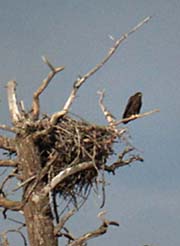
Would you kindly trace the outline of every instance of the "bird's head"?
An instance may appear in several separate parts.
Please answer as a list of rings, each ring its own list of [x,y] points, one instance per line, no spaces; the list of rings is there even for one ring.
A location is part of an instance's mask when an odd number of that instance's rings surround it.
[[[135,96],[142,97],[142,92],[138,92],[133,95]]]

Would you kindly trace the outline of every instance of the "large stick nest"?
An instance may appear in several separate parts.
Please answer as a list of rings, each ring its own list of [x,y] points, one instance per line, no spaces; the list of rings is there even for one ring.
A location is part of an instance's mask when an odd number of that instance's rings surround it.
[[[81,196],[85,196],[94,183],[96,183],[96,179],[99,170],[103,169],[104,166],[109,156],[113,154],[114,152],[112,147],[117,137],[117,133],[110,127],[94,125],[81,120],[76,120],[69,117],[65,117],[55,125],[50,132],[45,135],[39,137],[37,143],[39,151],[41,156],[41,160],[42,166],[45,166],[46,164],[52,157],[54,152],[58,153],[58,157],[51,166],[46,180],[48,183],[48,177],[52,178],[60,172],[68,167],[71,167],[81,163],[88,162],[93,162],[94,166],[92,169],[89,169],[70,176],[56,187],[56,192],[60,193],[65,199],[70,196],[74,198]]]

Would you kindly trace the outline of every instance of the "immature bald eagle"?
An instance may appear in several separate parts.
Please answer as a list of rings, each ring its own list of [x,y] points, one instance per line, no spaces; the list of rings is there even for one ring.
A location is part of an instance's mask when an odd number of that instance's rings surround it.
[[[133,96],[132,95],[129,99],[122,118],[124,119],[136,114],[139,114],[142,104],[142,93],[140,92],[135,93]],[[127,120],[129,121],[125,121],[124,124],[126,124],[130,121],[132,120]]]

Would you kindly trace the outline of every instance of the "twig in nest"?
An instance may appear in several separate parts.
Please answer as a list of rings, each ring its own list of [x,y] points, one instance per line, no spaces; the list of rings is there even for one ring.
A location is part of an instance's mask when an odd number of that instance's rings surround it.
[[[94,74],[102,67],[103,67],[106,62],[110,59],[122,42],[128,38],[131,34],[137,31],[137,30],[151,19],[150,15],[149,17],[147,17],[139,23],[133,28],[128,32],[123,35],[115,42],[113,47],[111,48],[110,49],[107,55],[93,68],[84,75],[82,77],[78,77],[78,78],[74,83],[73,89],[71,92],[69,97],[64,106],[62,110],[56,113],[51,116],[51,123],[55,125],[59,118],[60,118],[67,114],[77,94],[79,88],[83,85],[86,80]]]

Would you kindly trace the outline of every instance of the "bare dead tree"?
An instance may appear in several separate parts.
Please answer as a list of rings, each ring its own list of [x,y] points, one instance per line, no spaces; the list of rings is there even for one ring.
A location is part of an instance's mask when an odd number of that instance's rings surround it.
[[[110,225],[118,226],[118,222],[106,220],[103,216],[106,213],[102,212],[98,215],[102,222],[100,227],[77,238],[72,233],[66,226],[66,222],[72,217],[88,198],[92,188],[96,186],[102,186],[103,194],[103,205],[105,202],[105,172],[109,172],[115,174],[115,170],[123,166],[128,165],[136,161],[143,161],[142,157],[133,153],[134,148],[128,145],[120,151],[115,162],[107,164],[108,157],[115,153],[113,148],[113,144],[121,139],[126,133],[127,129],[120,126],[125,119],[116,120],[105,106],[103,100],[104,96],[104,92],[99,92],[99,104],[103,114],[107,121],[107,126],[101,126],[89,123],[85,121],[73,118],[69,114],[70,108],[75,99],[80,87],[108,61],[117,50],[120,45],[124,41],[133,33],[150,20],[148,16],[136,26],[116,40],[113,46],[108,53],[97,65],[84,75],[76,79],[70,94],[62,109],[55,113],[41,117],[40,110],[40,96],[48,86],[54,76],[64,70],[64,66],[54,67],[47,58],[43,57],[44,63],[49,67],[50,71],[48,75],[43,81],[33,96],[31,110],[26,112],[23,101],[18,101],[16,93],[16,81],[9,81],[7,84],[7,94],[12,126],[0,125],[1,129],[13,133],[15,137],[11,137],[0,136],[0,148],[6,150],[6,158],[0,161],[0,167],[10,167],[12,171],[2,182],[0,186],[0,205],[3,209],[4,218],[6,219],[8,210],[23,213],[25,220],[25,225],[27,229],[29,244],[35,246],[58,245],[58,237],[66,237],[69,246],[81,245],[85,245],[88,240],[106,233]],[[9,199],[7,188],[7,184],[12,178],[16,178],[19,184],[11,190],[11,194],[21,190],[22,194],[21,200],[17,201]],[[24,241],[24,245],[27,245],[27,240],[21,231],[22,227],[18,227],[17,230],[8,230],[1,233],[2,245],[9,245],[8,240],[8,233],[13,232],[19,233]],[[66,204],[65,208],[58,208],[57,199],[57,194]],[[143,117],[156,111],[131,116],[131,120]],[[75,208],[69,209],[70,204]]]

